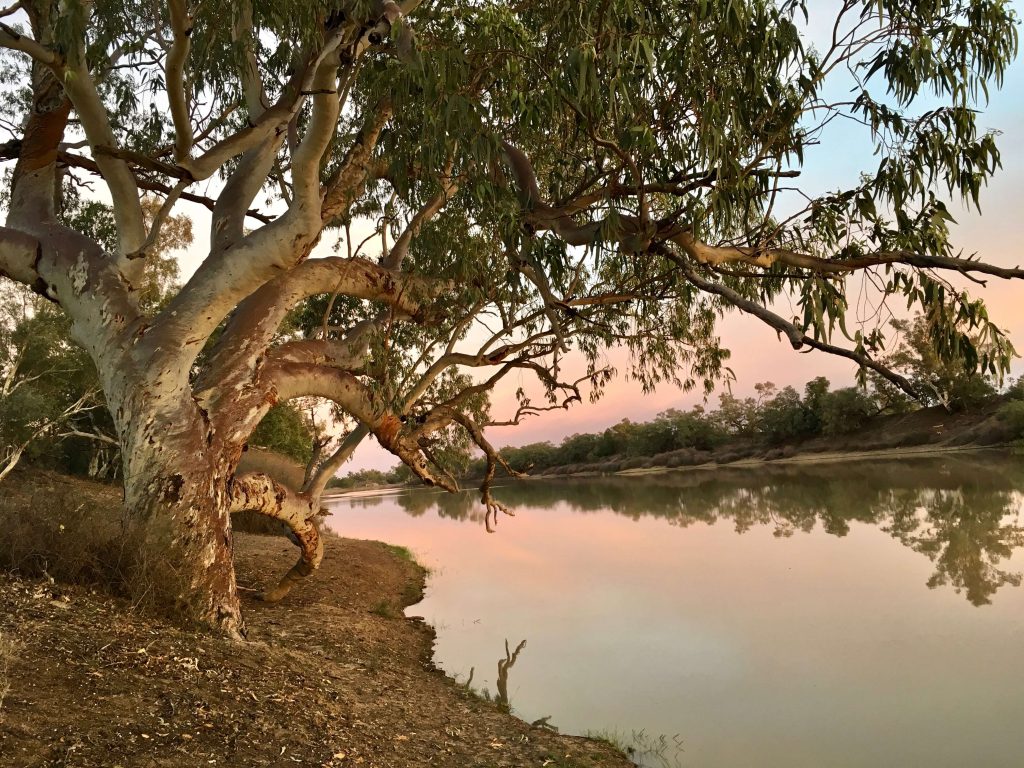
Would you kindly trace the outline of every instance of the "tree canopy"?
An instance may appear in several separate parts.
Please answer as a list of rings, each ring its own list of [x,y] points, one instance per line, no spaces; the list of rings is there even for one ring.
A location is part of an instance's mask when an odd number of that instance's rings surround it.
[[[488,488],[500,458],[483,429],[597,394],[610,376],[601,351],[618,343],[632,351],[631,373],[647,388],[665,380],[708,390],[729,370],[716,324],[734,309],[762,320],[793,346],[841,356],[915,395],[915,383],[883,362],[886,326],[851,312],[847,297],[854,280],[870,285],[881,305],[896,298],[929,316],[929,340],[937,355],[989,372],[1004,372],[1013,347],[960,279],[1021,278],[1024,271],[967,257],[953,245],[950,210],[961,201],[978,206],[981,189],[1000,164],[995,135],[978,129],[978,109],[1017,53],[1017,17],[1007,0],[675,0],[658,4],[621,0],[584,5],[466,0],[239,0],[227,3],[24,0],[0,11],[5,91],[0,124],[11,134],[0,154],[14,161],[7,226],[0,231],[0,272],[58,303],[95,362],[125,455],[127,505],[201,529],[174,540],[206,569],[195,591],[228,595],[201,610],[238,620],[229,550],[220,513],[198,521],[174,509],[253,507],[290,522],[304,548],[300,570],[315,567],[322,547],[311,524],[323,486],[358,441],[371,433],[427,483],[456,488],[444,451],[475,443],[489,459],[481,496],[491,515],[501,510]],[[357,425],[301,493],[288,495],[264,477],[235,478],[234,466],[248,436],[275,402],[310,396],[329,399]],[[143,300],[143,270],[174,207],[189,202],[210,209],[209,249],[200,267],[170,300],[154,307]],[[873,152],[853,185],[824,192],[801,184],[805,157],[839,119],[858,127]],[[80,232],[64,214],[63,181],[101,185],[113,208],[107,238]],[[490,415],[487,393],[502,377],[535,375],[545,397],[523,390],[515,413]],[[139,200],[149,191],[164,201],[149,220]],[[570,350],[587,362],[581,379],[567,373]],[[791,297],[796,315],[778,308]],[[212,559],[194,548],[214,546]]]

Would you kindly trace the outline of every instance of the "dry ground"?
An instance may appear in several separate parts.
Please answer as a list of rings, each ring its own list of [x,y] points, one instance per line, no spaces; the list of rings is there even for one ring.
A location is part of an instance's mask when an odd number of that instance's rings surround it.
[[[532,766],[625,767],[631,764],[605,744],[536,729],[468,693],[431,664],[432,631],[420,622],[403,618],[399,609],[420,599],[424,571],[379,542],[332,539],[322,569],[305,588],[276,606],[245,601],[250,643],[234,643],[158,619],[94,588],[0,575],[0,655],[6,655],[9,690],[0,704],[0,767],[58,766],[148,767],[236,766],[360,766],[385,768],[411,766]],[[240,584],[256,590],[290,566],[296,551],[285,539],[238,534],[236,555]]]

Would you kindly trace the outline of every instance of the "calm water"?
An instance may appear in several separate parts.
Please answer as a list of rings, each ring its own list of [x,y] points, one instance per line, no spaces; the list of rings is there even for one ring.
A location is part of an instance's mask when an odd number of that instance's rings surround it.
[[[502,686],[516,715],[530,721],[546,716],[565,733],[609,732],[629,743],[634,731],[668,736],[669,749],[645,762],[699,768],[833,766],[1024,766],[1024,591],[1018,587],[1024,566],[1024,460],[974,453],[966,458],[674,473],[653,476],[522,482],[498,490],[517,516],[500,518],[496,534],[486,534],[476,493],[454,496],[422,490],[333,502],[331,524],[341,534],[405,544],[433,571],[425,601],[407,611],[424,617],[438,629],[436,661],[464,681],[473,668],[473,687],[498,694],[498,660],[527,640]]]

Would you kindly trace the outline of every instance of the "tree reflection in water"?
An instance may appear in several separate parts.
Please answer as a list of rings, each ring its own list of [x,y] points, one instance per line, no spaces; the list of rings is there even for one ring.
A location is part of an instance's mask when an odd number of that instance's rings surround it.
[[[498,487],[494,496],[514,509],[543,509],[561,505],[583,514],[608,510],[634,519],[655,515],[682,527],[730,520],[739,534],[760,526],[771,526],[776,536],[786,537],[820,528],[838,538],[848,534],[853,524],[874,525],[936,565],[928,587],[950,585],[975,605],[987,605],[1000,586],[1021,584],[1021,574],[999,567],[1024,541],[1020,517],[1024,487],[1024,461],[1000,454],[976,454],[969,458],[928,458],[895,462],[849,461],[800,466],[779,465],[670,472],[639,477],[611,476],[529,480]],[[418,516],[433,510],[442,517],[483,523],[484,512],[474,491],[459,494],[411,493],[398,496],[397,502],[407,514]]]
[[[505,657],[499,660],[497,666],[497,678],[496,682],[497,692],[495,700],[497,706],[506,712],[511,712],[511,703],[508,692],[508,678],[509,672],[516,662],[526,643],[525,639],[521,641],[514,651],[510,650],[509,644],[506,638],[505,645]]]

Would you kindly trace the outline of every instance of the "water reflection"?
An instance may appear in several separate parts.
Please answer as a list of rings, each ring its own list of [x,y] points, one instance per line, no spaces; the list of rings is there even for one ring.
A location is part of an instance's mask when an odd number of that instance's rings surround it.
[[[988,604],[1002,585],[1020,586],[1022,574],[1000,567],[1024,541],[1024,528],[1020,523],[1022,481],[1018,463],[985,456],[970,459],[920,459],[910,462],[852,462],[796,466],[771,465],[710,471],[689,471],[629,477],[617,476],[522,481],[496,489],[495,496],[511,508],[552,509],[561,505],[582,514],[610,511],[636,520],[653,515],[681,527],[730,521],[738,534],[758,527],[770,527],[776,537],[787,537],[820,529],[833,536],[845,537],[855,523],[876,526],[934,563],[935,572],[927,581],[928,588],[949,585],[977,606]],[[456,494],[416,492],[398,495],[393,499],[407,514],[418,517],[433,512],[443,518],[483,523],[484,511],[473,491]],[[380,497],[352,500],[357,505],[381,504]]]
[[[505,640],[505,657],[497,662],[497,693],[495,701],[499,708],[506,712],[511,712],[511,702],[508,692],[508,678],[510,670],[514,666],[526,644],[525,638],[519,644],[514,651],[510,651],[509,642]]]
[[[679,751],[688,768],[757,768],[914,766],[1020,768],[1024,737],[1019,721],[1024,708],[1024,660],[1019,649],[1024,630],[1024,590],[1012,588],[1024,567],[1020,511],[1024,506],[1024,460],[995,453],[887,463],[846,462],[799,467],[767,466],[640,476],[528,481],[498,489],[498,498],[519,513],[488,536],[476,493],[454,496],[427,490],[335,501],[330,525],[342,534],[406,544],[432,571],[425,601],[411,609],[437,628],[436,663],[461,680],[475,667],[475,689],[496,693],[528,722],[547,714],[564,733],[607,733],[629,745],[629,733],[680,735],[637,751],[649,767]],[[514,642],[525,636],[530,644],[517,655]]]

